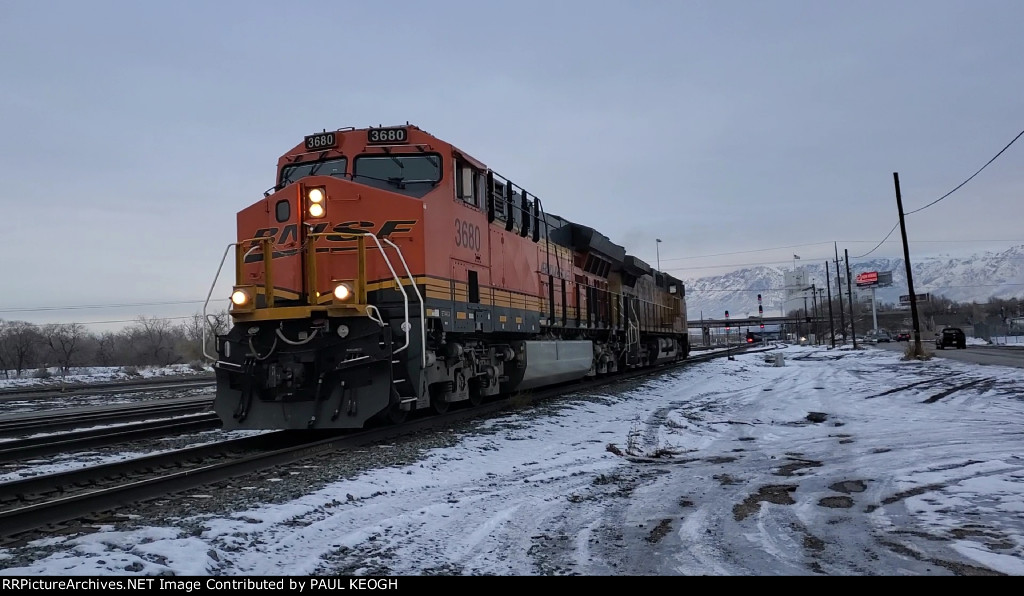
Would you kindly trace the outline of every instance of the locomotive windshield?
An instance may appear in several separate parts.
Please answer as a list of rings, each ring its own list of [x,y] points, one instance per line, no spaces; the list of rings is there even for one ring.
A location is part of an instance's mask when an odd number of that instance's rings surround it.
[[[346,173],[347,163],[347,158],[342,157],[320,161],[297,164],[290,164],[282,169],[280,181],[278,188],[282,188],[307,176],[318,175],[324,175],[340,177],[344,177]]]
[[[353,180],[367,185],[385,189],[420,198],[437,185],[442,176],[440,156],[435,154],[423,154],[421,155],[365,155],[357,157],[354,162]]]

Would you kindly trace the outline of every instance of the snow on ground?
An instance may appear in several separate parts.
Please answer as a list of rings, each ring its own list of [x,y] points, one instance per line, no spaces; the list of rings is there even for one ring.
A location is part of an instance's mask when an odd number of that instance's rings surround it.
[[[998,345],[1019,346],[1024,347],[1024,336],[1018,336],[993,336],[991,339],[991,344]],[[977,338],[967,338],[970,346],[971,340]]]
[[[63,384],[108,382],[173,376],[205,374],[213,371],[209,366],[197,367],[187,364],[178,364],[161,367],[152,366],[140,367],[72,367],[67,375],[61,376],[59,368],[47,368],[45,377],[40,377],[37,369],[22,371],[21,376],[16,376],[15,370],[8,370],[6,378],[0,370],[0,389],[30,387],[59,386]]]
[[[944,358],[904,362],[896,351],[785,347],[784,366],[774,366],[760,353],[692,365],[641,383],[609,388],[596,395],[571,396],[489,420],[450,447],[435,449],[418,462],[368,471],[290,501],[102,531],[82,536],[57,536],[17,550],[0,550],[0,575],[311,575],[933,575],[1024,574],[1024,370],[991,366],[977,367]]]

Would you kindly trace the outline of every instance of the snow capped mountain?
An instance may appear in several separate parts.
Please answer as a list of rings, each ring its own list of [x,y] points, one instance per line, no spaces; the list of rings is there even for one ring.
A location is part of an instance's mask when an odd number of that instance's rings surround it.
[[[987,252],[964,257],[949,256],[912,258],[915,293],[938,295],[959,302],[986,302],[991,298],[1024,298],[1024,244],[999,252]],[[786,295],[786,273],[792,271],[792,267],[771,267],[760,266],[738,270],[724,275],[685,280],[688,318],[692,320],[702,318],[721,319],[727,309],[732,319],[758,314],[757,294],[761,294],[764,316],[780,316]],[[851,264],[851,277],[863,272],[892,272],[893,286],[875,289],[879,303],[899,303],[899,296],[908,294],[904,259],[885,259],[860,260]],[[831,278],[826,285],[824,263],[801,265],[798,260],[797,268],[807,274],[808,283],[826,291],[819,295],[824,299],[830,286],[833,297],[837,295],[836,272],[832,262],[829,268]],[[846,290],[845,267],[842,262],[842,288]],[[870,295],[870,290],[861,292],[866,296]],[[853,299],[858,299],[856,286]]]

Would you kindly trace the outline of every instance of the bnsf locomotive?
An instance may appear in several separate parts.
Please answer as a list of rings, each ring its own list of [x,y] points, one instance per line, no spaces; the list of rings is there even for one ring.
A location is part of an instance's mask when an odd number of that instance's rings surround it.
[[[237,242],[232,243],[236,276],[229,306],[233,328],[216,339],[216,410],[226,429],[360,428],[371,421],[402,422],[410,412],[426,409],[439,413],[460,402],[476,405],[487,397],[684,359],[689,352],[683,283],[634,257],[598,231],[547,212],[540,200],[463,151],[413,125],[328,131],[310,135],[279,159],[276,185],[261,199],[237,213]]]

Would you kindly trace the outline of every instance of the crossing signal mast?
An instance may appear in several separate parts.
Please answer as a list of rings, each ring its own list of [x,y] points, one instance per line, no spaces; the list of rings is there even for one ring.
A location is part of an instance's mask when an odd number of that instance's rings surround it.
[[[729,340],[729,332],[731,328],[729,322],[729,313],[726,309],[725,314],[726,328],[725,326],[726,334],[726,344],[728,351],[729,349],[727,358],[730,360],[735,360],[731,352],[731,344]]]

